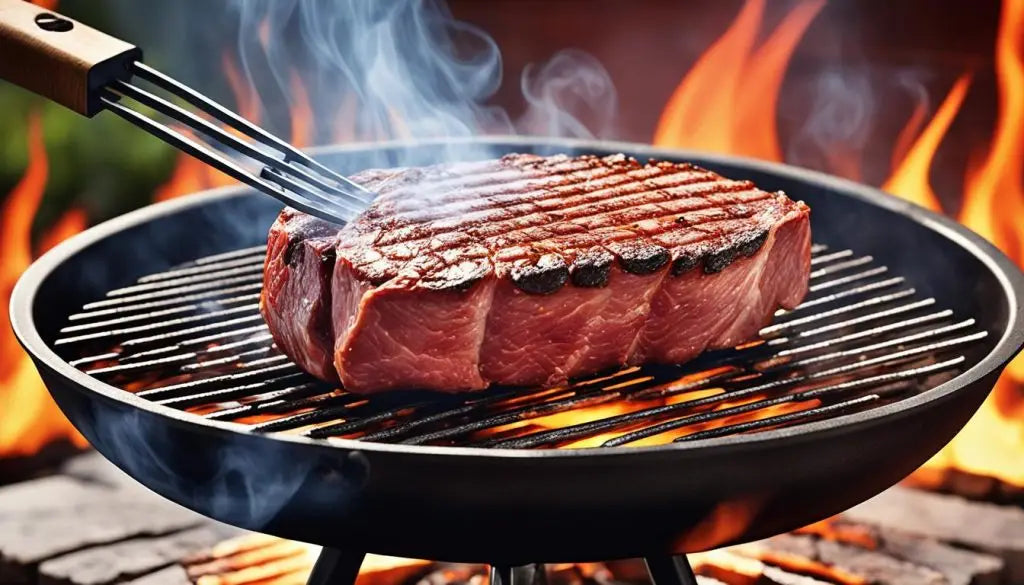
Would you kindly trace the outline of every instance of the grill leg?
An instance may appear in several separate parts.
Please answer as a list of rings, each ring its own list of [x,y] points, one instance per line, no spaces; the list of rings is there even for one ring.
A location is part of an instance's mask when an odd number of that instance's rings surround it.
[[[320,554],[307,581],[307,585],[354,585],[361,565],[365,556],[363,552],[358,553],[334,548],[324,547]]]
[[[546,577],[544,565],[540,564],[532,564],[521,566],[496,566],[492,565],[490,571],[490,585],[546,585]]]
[[[683,554],[678,556],[669,556],[649,557],[644,559],[650,576],[654,585],[696,585],[697,581],[689,562]]]

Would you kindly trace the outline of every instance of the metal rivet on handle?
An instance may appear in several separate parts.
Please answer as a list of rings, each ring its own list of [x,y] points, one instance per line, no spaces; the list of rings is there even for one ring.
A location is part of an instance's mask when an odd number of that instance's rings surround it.
[[[66,32],[72,30],[74,23],[67,19],[54,14],[47,13],[43,13],[35,16],[35,21],[38,26],[44,30],[55,32]]]

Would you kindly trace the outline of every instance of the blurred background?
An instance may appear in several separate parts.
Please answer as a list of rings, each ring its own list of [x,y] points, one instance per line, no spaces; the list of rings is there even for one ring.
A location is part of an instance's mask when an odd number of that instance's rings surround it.
[[[301,147],[341,142],[512,132],[634,141],[787,162],[870,184],[954,217],[992,241],[1020,264],[1024,258],[1024,0],[859,2],[839,0],[650,0],[626,3],[609,0],[452,0],[448,2],[353,3],[347,12],[330,2],[264,1],[192,0],[137,2],[128,0],[49,0],[45,5],[143,48],[147,63],[204,92]],[[33,259],[58,242],[96,223],[148,204],[232,182],[108,114],[89,120],[0,82],[0,296],[6,309],[0,315],[0,484],[4,464],[54,449],[86,446],[57,411],[10,331],[6,306],[14,282]],[[970,426],[915,479],[920,483],[938,482],[951,470],[961,470],[1024,487],[1024,361],[1018,358]]]

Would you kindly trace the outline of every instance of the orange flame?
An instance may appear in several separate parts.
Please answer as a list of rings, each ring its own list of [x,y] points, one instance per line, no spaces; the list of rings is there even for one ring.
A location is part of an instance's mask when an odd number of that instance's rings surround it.
[[[673,93],[660,118],[654,140],[655,145],[696,149],[749,156],[769,160],[782,160],[775,117],[777,102],[786,67],[803,33],[824,5],[823,0],[806,0],[791,11],[763,45],[754,52],[754,44],[763,16],[765,0],[748,0],[730,28],[701,57]]]
[[[65,240],[85,230],[88,226],[88,219],[84,210],[77,208],[71,208],[65,212],[41,238],[38,248],[40,253],[44,253]]]
[[[208,166],[204,163],[184,153],[177,153],[176,158],[177,162],[167,182],[156,189],[154,195],[154,201],[163,201],[207,189],[209,175]]]
[[[964,74],[956,82],[934,116],[917,139],[909,149],[902,161],[883,185],[882,189],[902,197],[931,210],[942,211],[939,202],[930,185],[929,174],[934,156],[949,126],[959,110],[972,80],[970,74]]]
[[[960,221],[992,242],[1024,268],[1024,156],[1024,0],[1007,0],[1003,4],[996,46],[996,66],[998,78],[999,113],[994,138],[983,164],[968,169],[965,182],[965,196],[959,217]],[[991,477],[1024,487],[1024,467],[1020,463],[1024,447],[1024,353],[1011,362],[988,399],[968,424],[926,467],[929,471],[951,468]]]
[[[73,428],[49,397],[30,360],[21,350],[11,329],[8,310],[0,311],[0,457],[31,455],[50,442],[66,437],[79,447],[85,447],[85,441]],[[42,199],[48,176],[48,164],[40,116],[34,112],[29,119],[28,132],[29,164],[21,180],[7,196],[0,218],[0,249],[5,253],[4,262],[0,269],[0,305],[8,307],[14,284],[32,261],[31,228],[33,219]],[[60,221],[55,229],[43,239],[45,248],[84,226],[84,215],[72,211]]]
[[[259,122],[260,116],[260,103],[258,95],[255,89],[248,81],[246,77],[240,69],[235,59],[230,52],[225,51],[222,56],[222,69],[235,100],[236,113],[253,122]]]
[[[291,111],[291,145],[301,148],[311,145],[313,141],[313,112],[308,93],[298,73],[293,70],[290,75],[290,88],[293,101]]]
[[[762,48],[753,50],[765,5],[764,0],[748,0],[728,30],[704,53],[671,96],[660,119],[654,140],[655,144],[751,156],[769,160],[782,160],[775,119],[781,82],[795,46],[822,5],[818,2],[805,1],[790,12]],[[998,124],[990,150],[974,158],[966,176],[960,221],[997,245],[1019,263],[1024,264],[1024,115],[1024,0],[1004,0],[996,49],[999,98]],[[929,472],[953,467],[1024,486],[1024,467],[1017,464],[1024,447],[1024,357],[1018,356],[1010,365],[989,399],[960,435],[927,465]],[[893,154],[893,172],[882,188],[934,211],[941,208],[928,176],[936,153],[966,97],[973,76],[965,73],[957,80],[932,118],[925,124],[926,108],[920,103],[898,137]],[[835,152],[829,165],[854,178],[857,174],[844,152]]]

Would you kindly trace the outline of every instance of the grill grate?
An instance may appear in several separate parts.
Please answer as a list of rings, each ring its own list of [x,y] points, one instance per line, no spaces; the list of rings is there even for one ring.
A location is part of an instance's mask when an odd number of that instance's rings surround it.
[[[75,366],[100,379],[149,400],[212,420],[240,422],[256,433],[289,432],[316,438],[342,437],[381,442],[507,448],[572,447],[638,445],[711,438],[809,422],[874,407],[924,391],[962,372],[985,336],[972,319],[958,320],[871,258],[814,245],[809,299],[793,311],[778,311],[774,324],[762,329],[760,339],[733,350],[710,352],[687,365],[633,368],[551,389],[496,389],[483,393],[453,396],[406,392],[369,397],[353,395],[309,377],[276,349],[258,311],[265,248],[261,246],[205,257],[174,269],[141,277],[134,285],[113,290],[70,317],[55,345]]]

